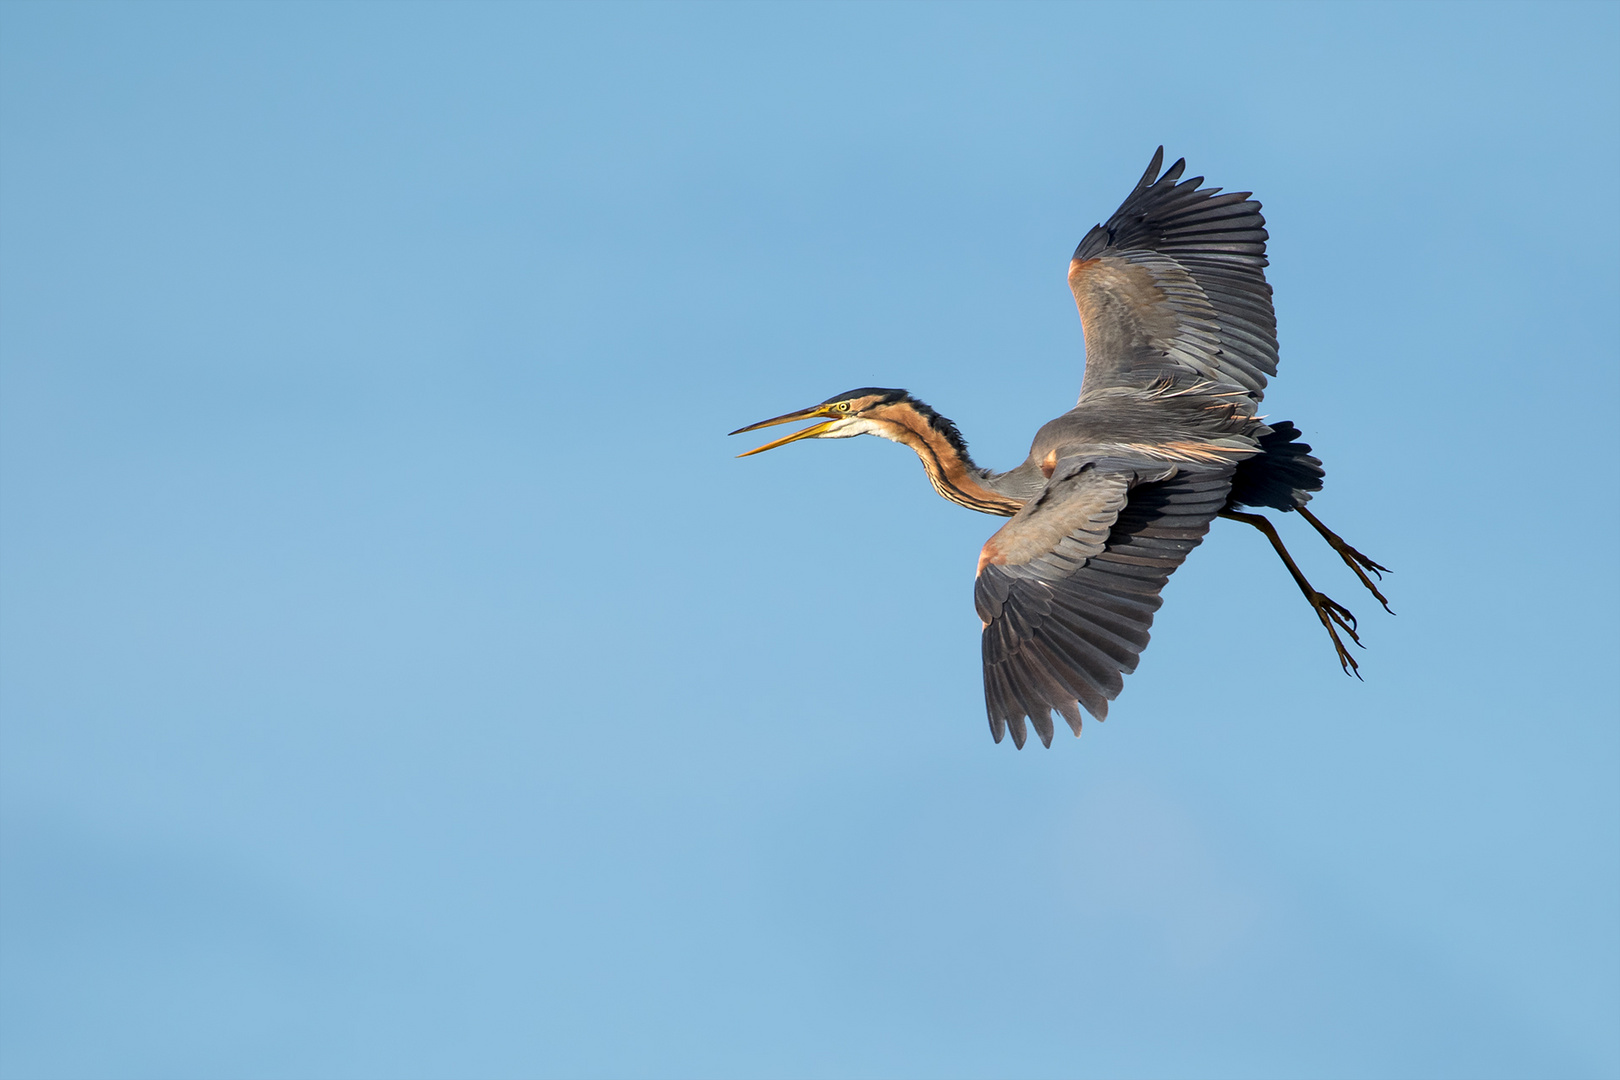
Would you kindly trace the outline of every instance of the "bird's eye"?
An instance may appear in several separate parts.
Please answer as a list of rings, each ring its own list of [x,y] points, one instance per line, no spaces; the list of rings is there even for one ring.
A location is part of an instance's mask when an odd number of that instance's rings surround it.
[[[835,407],[841,412],[848,412],[850,408],[849,402],[841,402]]]

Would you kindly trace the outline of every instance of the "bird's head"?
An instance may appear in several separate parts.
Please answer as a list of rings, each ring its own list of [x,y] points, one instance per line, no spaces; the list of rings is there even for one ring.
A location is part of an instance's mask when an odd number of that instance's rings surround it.
[[[768,427],[804,420],[818,421],[803,429],[737,456],[749,456],[803,439],[816,438],[846,438],[864,434],[872,434],[898,441],[903,430],[912,430],[912,425],[905,422],[906,414],[921,415],[920,410],[932,415],[932,410],[916,401],[904,390],[867,387],[836,395],[817,405],[740,428],[733,435]]]

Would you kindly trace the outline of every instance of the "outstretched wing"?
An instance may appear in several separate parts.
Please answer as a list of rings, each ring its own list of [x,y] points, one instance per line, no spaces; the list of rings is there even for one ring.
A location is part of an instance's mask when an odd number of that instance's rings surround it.
[[[1168,577],[1200,542],[1230,491],[1233,466],[1169,466],[1113,459],[1086,461],[1060,460],[1044,492],[1015,515],[983,548],[974,599],[984,627],[982,638],[986,703],[993,736],[998,743],[1009,728],[1018,748],[1026,742],[1025,716],[1048,747],[1053,736],[1052,709],[1061,714],[1078,736],[1082,722],[1077,703],[1101,721],[1139,659]]]
[[[1271,290],[1264,277],[1266,233],[1260,205],[1245,192],[1220,194],[1220,188],[1200,188],[1202,177],[1179,181],[1186,163],[1180,159],[1160,176],[1164,152],[1161,146],[1137,186],[1106,224],[1093,227],[1076,249],[1068,277],[1083,323],[1087,358],[1080,398],[1111,387],[1140,387],[1158,378],[1192,374],[1223,385],[1240,387],[1258,402],[1269,376],[1277,373],[1278,352]]]

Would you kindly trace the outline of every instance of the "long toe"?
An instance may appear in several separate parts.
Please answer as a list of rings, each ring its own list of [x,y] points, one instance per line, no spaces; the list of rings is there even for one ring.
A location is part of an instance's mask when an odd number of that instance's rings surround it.
[[[1381,571],[1387,572],[1386,568],[1381,567],[1362,557],[1352,547],[1347,554],[1340,552],[1345,556],[1344,560],[1365,587],[1380,603],[1388,613],[1394,614],[1386,598],[1364,571],[1363,566],[1377,574]],[[1349,555],[1356,555],[1358,559],[1352,559]]]
[[[1388,568],[1379,564],[1346,542],[1341,541],[1343,545],[1341,552],[1363,568],[1380,577],[1385,573],[1391,572]]]
[[[1346,648],[1339,634],[1341,629],[1350,636],[1352,643],[1362,647],[1355,629],[1354,616],[1346,609],[1321,593],[1314,593],[1311,597],[1311,602],[1333,643],[1337,657],[1345,674],[1360,678],[1359,665]]]
[[[1360,645],[1357,633],[1359,624],[1353,613],[1324,594],[1316,593],[1312,599],[1312,604],[1321,613],[1325,611],[1327,615],[1350,635],[1356,644]]]

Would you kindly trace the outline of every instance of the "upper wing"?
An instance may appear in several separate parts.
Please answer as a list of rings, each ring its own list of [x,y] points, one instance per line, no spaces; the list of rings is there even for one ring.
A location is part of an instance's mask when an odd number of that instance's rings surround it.
[[[1258,402],[1269,377],[1277,372],[1278,351],[1270,288],[1264,277],[1266,232],[1260,206],[1247,192],[1219,194],[1220,188],[1199,188],[1201,177],[1177,183],[1186,165],[1181,159],[1159,176],[1164,151],[1160,146],[1138,185],[1105,225],[1094,226],[1076,248],[1068,277],[1083,323],[1087,358],[1081,396],[1112,386],[1140,386],[1154,378],[1192,373],[1218,383],[1242,387]]]
[[[1028,503],[983,547],[974,600],[984,626],[982,638],[986,702],[993,737],[999,742],[1008,727],[1020,749],[1026,740],[1026,715],[1047,747],[1053,736],[1051,709],[1061,713],[1078,736],[1081,723],[1077,703],[1101,721],[1147,644],[1152,620],[1168,577],[1202,539],[1230,491],[1233,466],[1164,466],[1119,460],[1060,461],[1042,496]]]

